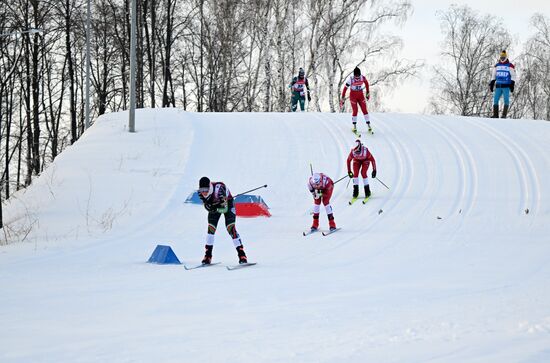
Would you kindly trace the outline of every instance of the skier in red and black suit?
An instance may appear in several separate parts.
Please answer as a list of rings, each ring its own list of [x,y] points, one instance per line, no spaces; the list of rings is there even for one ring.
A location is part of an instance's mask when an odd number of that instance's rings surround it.
[[[350,101],[352,108],[352,115],[353,131],[357,133],[356,122],[357,124],[358,106],[359,105],[364,116],[364,119],[368,127],[368,132],[373,132],[370,123],[370,117],[367,108],[366,101],[370,100],[370,95],[369,84],[365,76],[361,74],[360,68],[356,67],[353,72],[353,76],[350,76],[346,82],[341,95],[340,107],[342,110],[347,90],[350,87]]]
[[[313,231],[319,229],[319,221],[320,205],[322,201],[326,211],[329,223],[330,230],[332,231],[336,229],[336,225],[334,219],[332,207],[330,204],[330,199],[332,195],[334,184],[331,178],[322,173],[315,173],[309,178],[307,186],[309,190],[312,194],[314,199],[313,222],[311,229]]]
[[[234,200],[229,190],[223,182],[210,182],[209,177],[202,177],[199,182],[198,194],[203,203],[205,208],[208,212],[208,229],[205,248],[205,255],[202,261],[203,264],[210,264],[212,259],[212,253],[214,242],[214,238],[218,222],[223,213],[225,220],[226,228],[229,234],[233,238],[233,243],[237,251],[239,263],[247,263],[247,258],[239,235],[235,227],[236,215],[234,204]]]
[[[371,193],[367,173],[369,166],[372,163],[373,170],[371,174],[372,178],[376,178],[377,170],[375,159],[367,147],[362,144],[360,140],[356,140],[354,148],[352,148],[347,159],[347,164],[348,176],[353,179],[353,198],[357,198],[359,193],[358,178],[360,169],[361,171],[361,177],[363,178],[363,182],[365,194],[365,198],[370,197]],[[351,163],[353,160],[353,173],[351,170]]]

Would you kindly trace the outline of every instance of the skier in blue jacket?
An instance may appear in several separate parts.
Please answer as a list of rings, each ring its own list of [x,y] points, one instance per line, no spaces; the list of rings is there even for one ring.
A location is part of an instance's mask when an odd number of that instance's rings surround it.
[[[506,118],[509,107],[510,92],[513,93],[514,89],[516,76],[515,67],[508,59],[507,53],[504,49],[500,54],[499,60],[492,72],[492,78],[489,86],[492,93],[494,90],[493,113],[492,118],[499,118],[499,101],[502,96],[504,99],[504,106],[502,114],[502,118]]]

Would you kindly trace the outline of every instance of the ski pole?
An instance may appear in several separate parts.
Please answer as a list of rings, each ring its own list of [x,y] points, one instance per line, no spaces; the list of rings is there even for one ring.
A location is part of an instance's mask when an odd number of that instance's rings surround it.
[[[340,113],[343,113],[345,107],[345,103],[346,97],[343,97],[342,107],[341,105],[340,109]]]
[[[373,178],[376,179],[378,181],[385,187],[389,190],[390,189],[387,185],[377,178]]]
[[[312,163],[310,163],[310,167],[311,175],[313,175],[313,172]]]
[[[234,196],[234,198],[241,195],[257,190],[262,188],[266,188],[267,187],[267,183],[266,185],[260,186],[255,188],[238,194]]]
[[[335,184],[347,177],[349,176],[347,175],[344,176],[333,183],[334,184]]]

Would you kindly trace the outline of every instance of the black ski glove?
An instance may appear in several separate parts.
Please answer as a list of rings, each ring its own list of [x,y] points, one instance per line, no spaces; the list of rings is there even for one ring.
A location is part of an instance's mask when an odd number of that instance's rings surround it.
[[[353,178],[353,173],[350,171],[348,171],[348,174],[349,178]]]
[[[515,83],[516,82],[512,80],[510,86],[510,92],[514,93],[512,92],[514,92]]]
[[[494,90],[495,80],[492,80],[489,85],[490,91],[493,92]]]
[[[376,170],[373,170],[371,176],[372,178],[376,178],[377,172]]]

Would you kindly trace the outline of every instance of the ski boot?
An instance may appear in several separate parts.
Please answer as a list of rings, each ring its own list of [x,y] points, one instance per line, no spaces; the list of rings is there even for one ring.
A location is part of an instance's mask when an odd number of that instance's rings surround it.
[[[316,212],[313,216],[313,222],[311,227],[311,231],[316,231],[319,227],[319,214],[317,213]]]
[[[241,246],[236,247],[237,252],[239,260],[239,264],[244,264],[248,262],[246,254],[245,254],[243,245],[241,243]]]
[[[509,109],[509,105],[504,105],[503,110],[501,117],[501,118],[505,119],[507,118],[507,114]]]
[[[499,106],[497,105],[493,105],[493,116],[490,118],[499,118]]]
[[[370,121],[367,121],[368,132],[371,134],[373,134],[373,130],[371,126]]]
[[[212,259],[212,255],[213,245],[205,245],[205,255],[201,263],[204,264],[210,264]]]
[[[359,186],[357,185],[353,185],[353,193],[352,197],[354,198],[358,198],[359,192]]]
[[[369,198],[371,195],[370,186],[368,185],[366,185],[364,186],[365,198]]]
[[[332,213],[327,216],[329,221],[329,230],[332,231],[336,230],[337,228],[335,223],[333,214]]]

